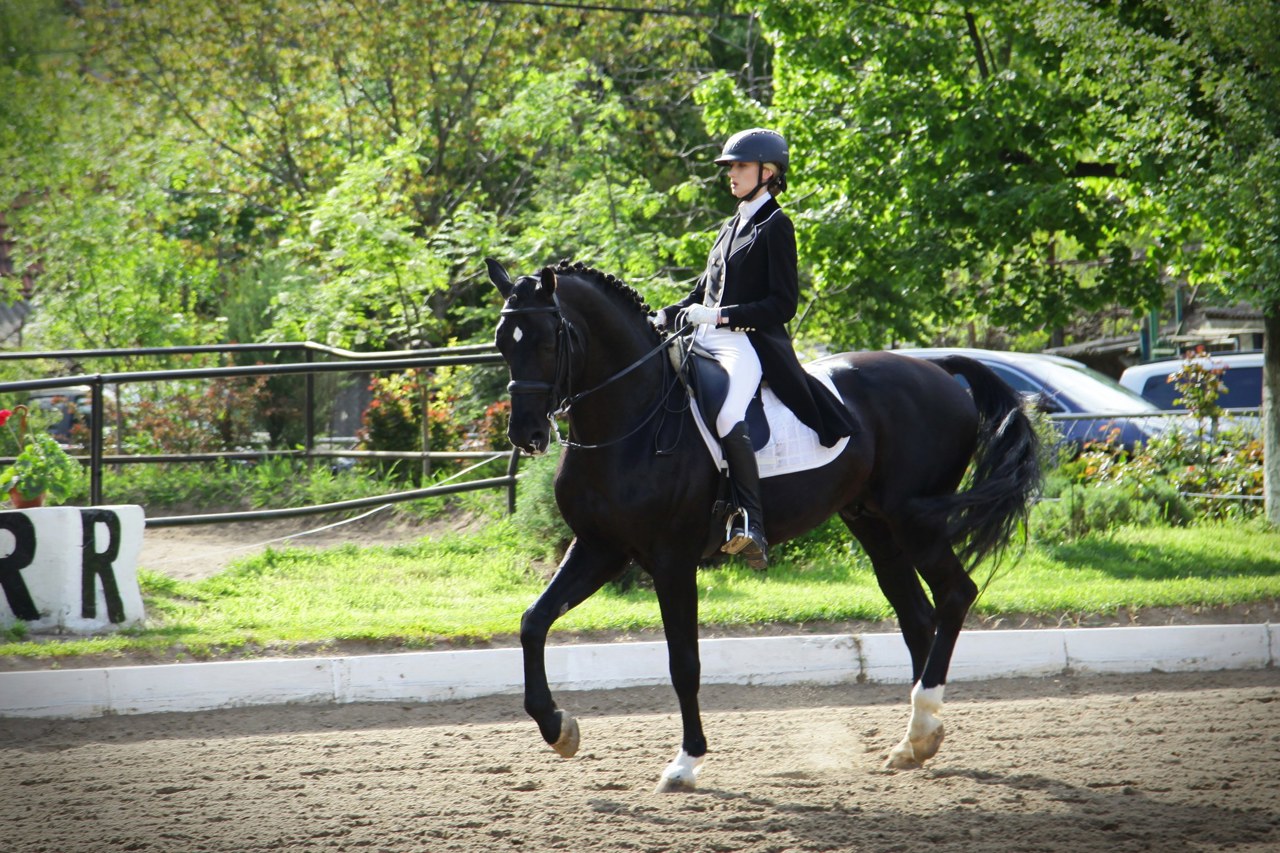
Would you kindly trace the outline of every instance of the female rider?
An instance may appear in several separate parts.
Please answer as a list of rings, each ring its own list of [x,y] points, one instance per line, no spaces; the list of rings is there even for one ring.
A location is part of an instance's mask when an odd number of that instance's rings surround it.
[[[678,325],[694,324],[696,341],[722,364],[729,375],[730,389],[715,424],[740,510],[722,551],[743,556],[754,569],[768,565],[758,467],[744,415],[763,378],[779,399],[829,447],[857,429],[848,409],[818,380],[803,371],[784,325],[795,316],[798,303],[797,255],[793,225],[774,197],[785,190],[789,153],[785,139],[774,131],[754,127],[731,136],[715,163],[727,166],[730,190],[739,201],[737,214],[722,226],[711,249],[705,270],[690,295],[658,312],[654,322],[663,327],[674,317]]]

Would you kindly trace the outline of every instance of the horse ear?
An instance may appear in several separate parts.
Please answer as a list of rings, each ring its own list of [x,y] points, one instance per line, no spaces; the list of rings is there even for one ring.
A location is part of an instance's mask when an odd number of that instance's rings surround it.
[[[508,273],[502,265],[497,260],[490,258],[486,258],[485,261],[487,267],[489,278],[504,299],[509,298],[513,285]]]
[[[540,283],[538,289],[540,293],[548,298],[552,297],[555,291],[557,282],[555,273],[551,267],[545,267],[541,270],[540,277]]]

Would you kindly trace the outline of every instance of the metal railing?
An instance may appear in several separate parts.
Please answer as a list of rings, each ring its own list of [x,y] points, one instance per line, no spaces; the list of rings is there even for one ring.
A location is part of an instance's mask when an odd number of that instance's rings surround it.
[[[147,526],[156,527],[266,519],[331,512],[483,489],[500,488],[507,490],[509,511],[514,511],[520,451],[425,451],[413,452],[318,449],[315,422],[315,376],[327,373],[355,373],[471,365],[499,365],[503,361],[492,344],[372,353],[361,353],[309,342],[288,342],[271,344],[241,344],[151,348],[0,352],[0,361],[68,360],[200,354],[301,353],[302,363],[271,364],[83,374],[0,383],[0,393],[88,386],[90,393],[88,457],[78,457],[90,470],[90,503],[103,503],[102,474],[105,465],[285,458],[466,459],[509,460],[503,476],[313,506],[147,519]],[[245,378],[301,374],[304,378],[304,442],[301,450],[274,450],[176,454],[105,454],[105,388],[124,385],[200,379]],[[342,361],[315,361],[317,355],[331,356]]]

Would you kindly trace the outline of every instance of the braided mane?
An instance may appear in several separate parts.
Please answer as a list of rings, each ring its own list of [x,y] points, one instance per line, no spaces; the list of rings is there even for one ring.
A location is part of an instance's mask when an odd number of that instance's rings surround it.
[[[639,313],[649,329],[657,334],[649,320],[652,310],[642,295],[634,288],[626,284],[620,279],[613,275],[588,266],[580,261],[575,262],[568,259],[563,259],[550,269],[558,275],[571,274],[578,278],[589,282],[624,306]]]

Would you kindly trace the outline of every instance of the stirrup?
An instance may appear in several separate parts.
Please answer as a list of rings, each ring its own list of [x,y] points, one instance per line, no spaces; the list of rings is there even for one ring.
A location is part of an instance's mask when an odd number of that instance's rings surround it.
[[[767,568],[767,546],[762,529],[757,524],[756,535],[752,535],[752,528],[747,510],[740,509],[730,515],[726,522],[726,540],[720,550],[725,553],[742,556],[751,568],[759,570]],[[740,524],[733,523],[740,518]]]

